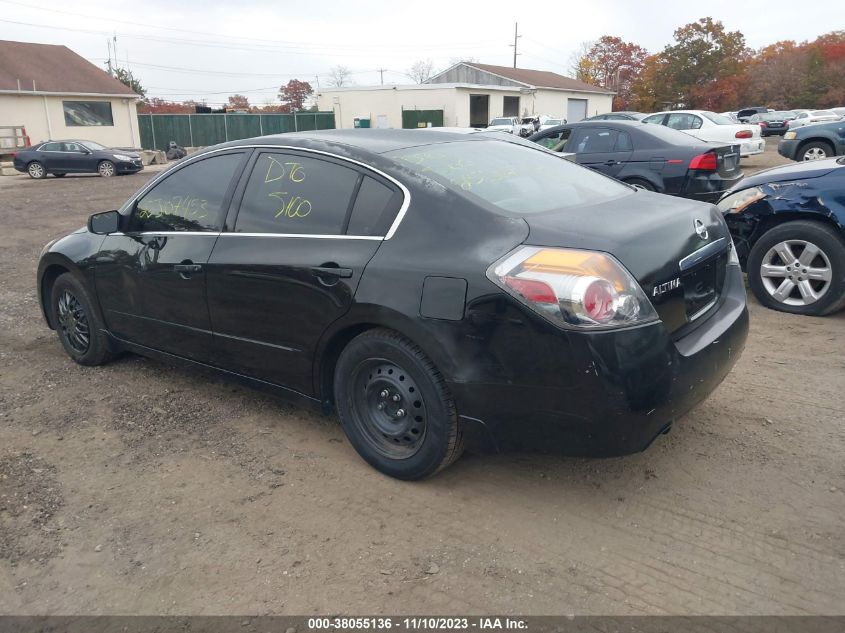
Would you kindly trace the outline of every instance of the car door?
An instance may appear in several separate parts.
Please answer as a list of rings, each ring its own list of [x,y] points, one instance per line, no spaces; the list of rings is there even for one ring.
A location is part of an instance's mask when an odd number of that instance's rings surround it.
[[[227,369],[311,395],[314,390],[312,374],[316,344],[329,325],[350,309],[363,270],[377,250],[404,200],[401,190],[387,178],[341,159],[304,151],[267,149],[256,154],[237,192],[225,228],[212,253],[208,268],[208,300],[214,339],[215,362]]]
[[[47,171],[51,172],[55,170],[61,171],[60,165],[63,159],[63,150],[61,142],[49,142],[44,144],[37,150],[38,162],[42,163]]]
[[[566,145],[566,151],[574,152],[578,163],[612,177],[617,177],[631,156],[633,149],[630,135],[626,132],[620,132],[614,129],[596,126],[586,126],[575,129]]]
[[[208,361],[211,353],[211,331],[206,298],[206,264],[222,227],[224,215],[247,154],[242,150],[216,154],[195,160],[180,166],[146,190],[128,206],[124,232],[106,236],[97,258],[96,286],[107,327],[117,337],[143,346],[200,361]]]
[[[61,156],[57,162],[57,167],[63,171],[70,173],[89,172],[96,171],[96,164],[91,165],[91,152],[78,143],[74,142],[63,142]]]

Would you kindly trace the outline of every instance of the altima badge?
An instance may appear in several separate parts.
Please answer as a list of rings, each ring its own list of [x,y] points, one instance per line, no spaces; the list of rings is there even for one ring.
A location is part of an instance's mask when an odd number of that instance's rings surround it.
[[[670,291],[680,287],[680,278],[675,278],[675,279],[661,284],[655,285],[653,289],[653,297],[657,297],[662,295]]]
[[[694,219],[694,228],[696,233],[701,239],[706,240],[709,234],[707,229],[702,221],[698,219]]]

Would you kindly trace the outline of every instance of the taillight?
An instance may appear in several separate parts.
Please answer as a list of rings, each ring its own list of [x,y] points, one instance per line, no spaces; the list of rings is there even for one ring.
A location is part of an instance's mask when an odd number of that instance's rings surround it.
[[[737,132],[736,131],[735,138],[739,139],[752,138],[753,134],[750,130],[742,130]]]
[[[712,151],[693,157],[690,162],[689,169],[708,171],[714,171],[718,170],[718,162],[716,156]]]
[[[785,120],[783,123],[784,127],[789,127],[789,120]]]
[[[762,121],[759,122],[760,127],[767,127],[767,126],[766,122]],[[748,138],[746,137],[741,137],[737,136],[737,138]]]
[[[628,272],[609,254],[584,250],[522,246],[490,267],[487,272],[488,278],[533,310],[559,326],[583,328],[604,328],[628,326],[656,320],[658,315],[638,284]]]

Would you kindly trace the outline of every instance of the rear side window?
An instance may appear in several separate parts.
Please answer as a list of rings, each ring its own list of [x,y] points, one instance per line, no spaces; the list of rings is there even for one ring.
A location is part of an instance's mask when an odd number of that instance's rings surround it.
[[[387,232],[401,205],[402,195],[399,191],[395,190],[368,176],[364,176],[354,204],[347,231],[348,235],[371,236],[384,236]]]
[[[265,152],[258,157],[247,184],[235,224],[234,232],[249,233],[303,234],[318,235],[342,235],[350,203],[360,175],[357,171],[326,160],[285,153]]]
[[[40,147],[40,151],[62,151],[62,144],[57,142],[53,142],[44,144]]]
[[[229,187],[243,157],[242,152],[211,157],[188,164],[157,184],[136,203],[130,222],[130,232],[166,231],[220,231],[222,224],[223,206]]]

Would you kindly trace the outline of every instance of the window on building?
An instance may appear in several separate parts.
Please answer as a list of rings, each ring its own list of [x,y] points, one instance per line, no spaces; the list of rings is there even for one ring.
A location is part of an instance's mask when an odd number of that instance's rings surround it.
[[[62,101],[65,121],[66,126],[113,126],[112,106],[109,101]]]

